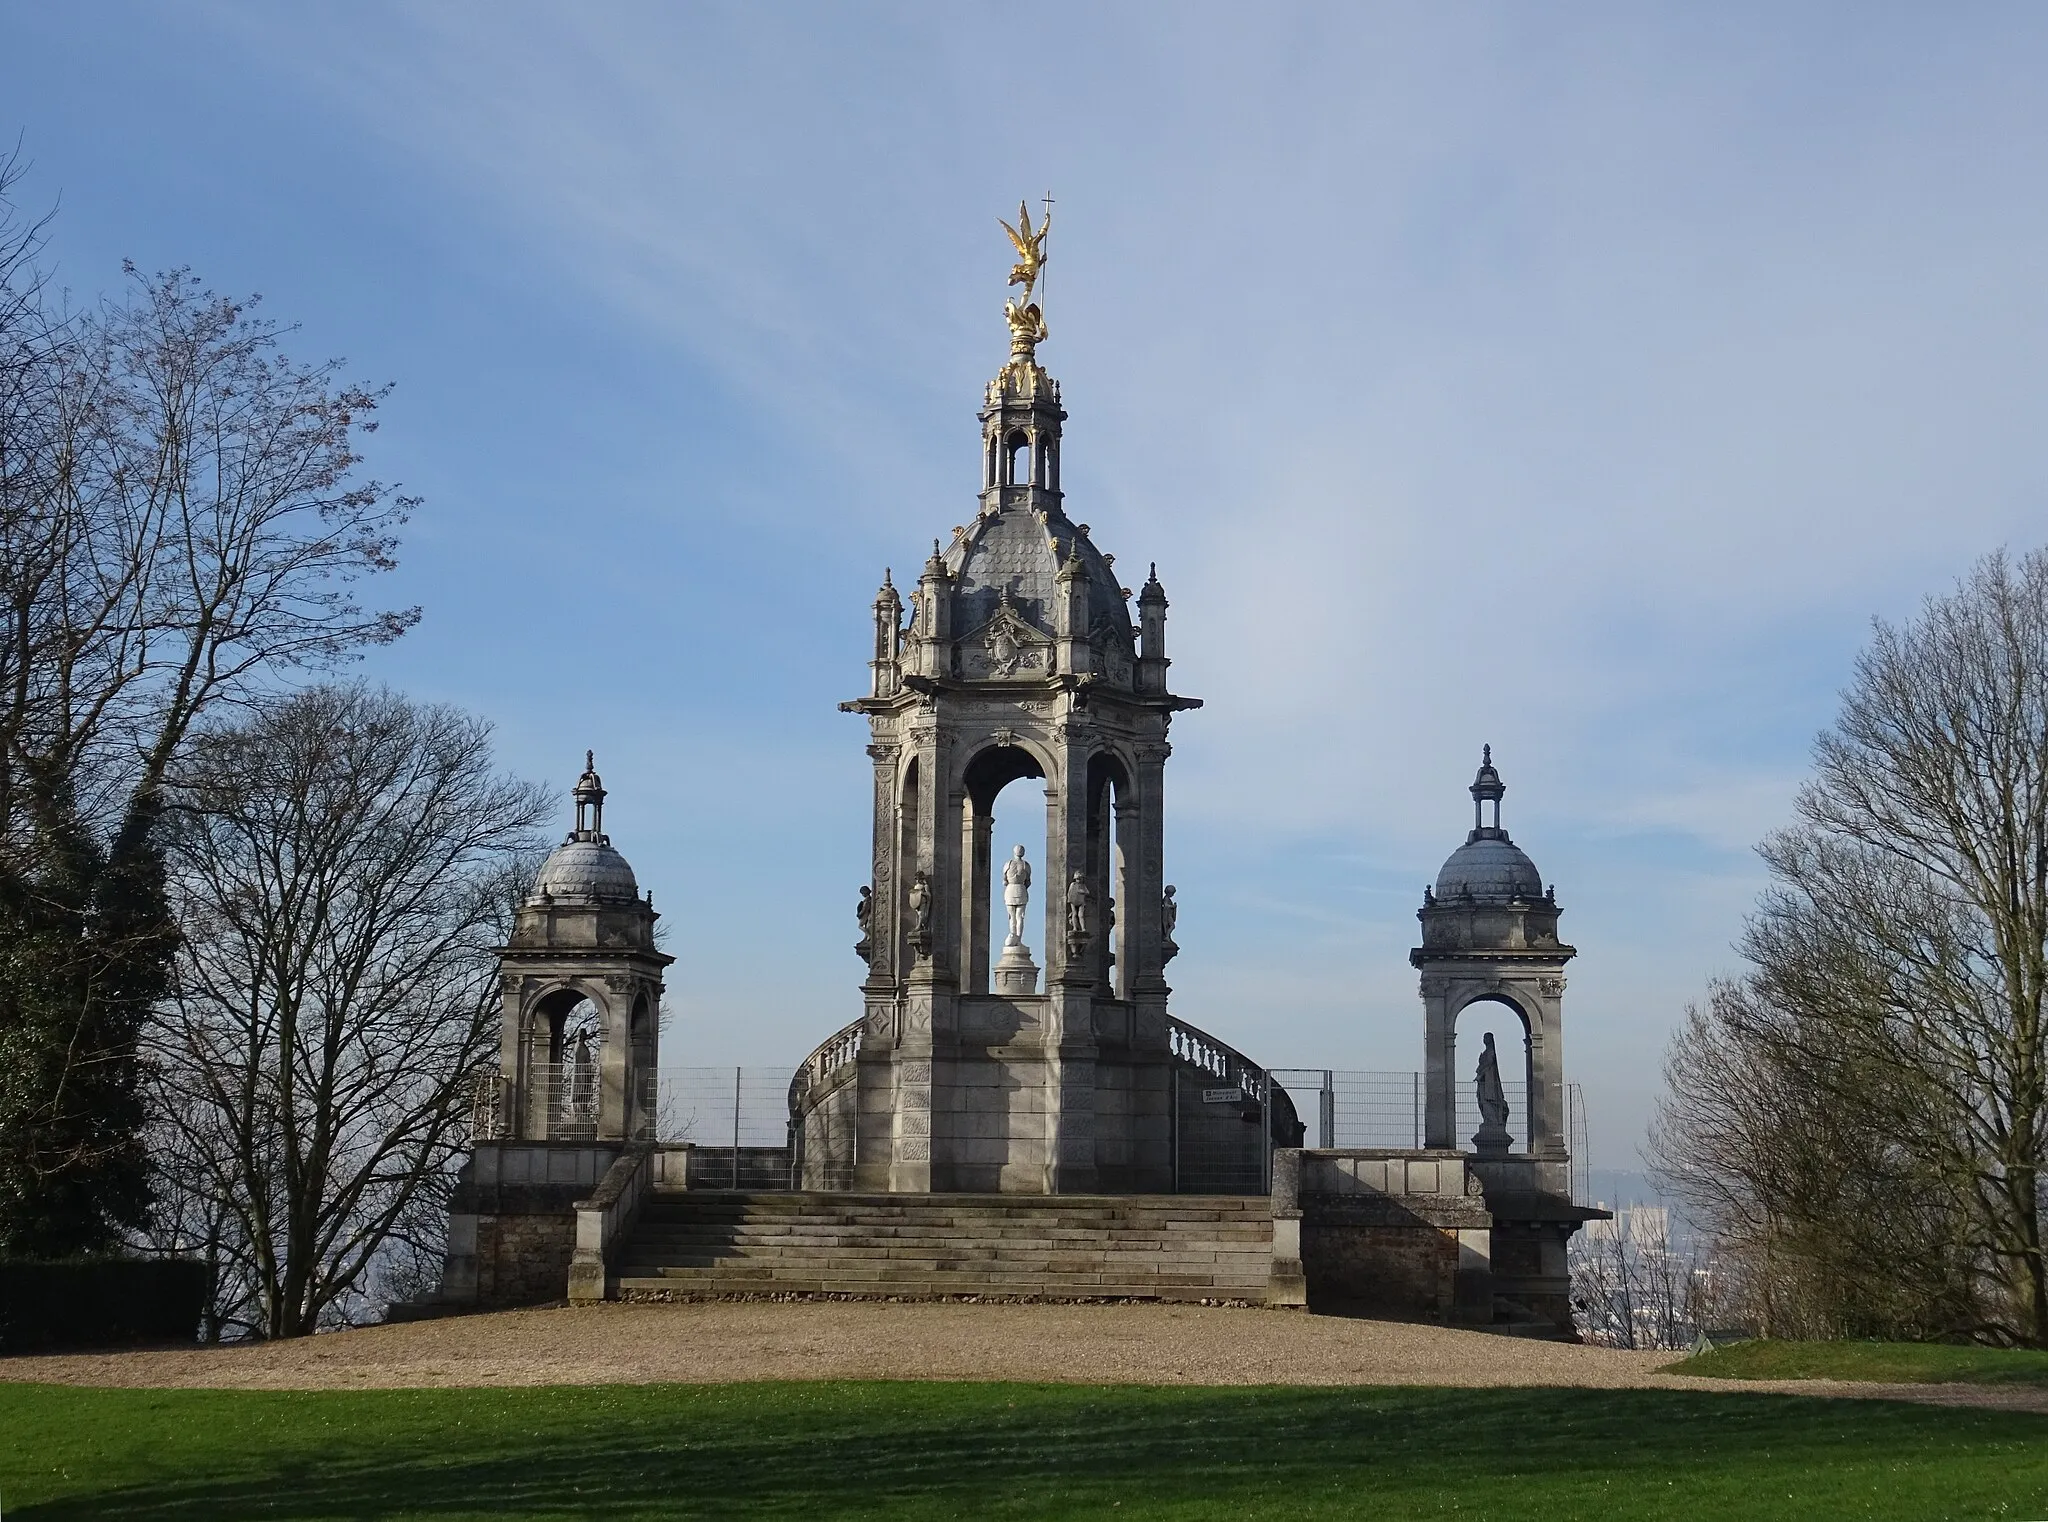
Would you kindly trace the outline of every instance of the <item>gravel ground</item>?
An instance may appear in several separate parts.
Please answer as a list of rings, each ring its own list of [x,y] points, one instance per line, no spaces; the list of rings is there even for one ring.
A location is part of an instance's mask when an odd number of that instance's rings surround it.
[[[1434,1327],[1251,1309],[1143,1304],[1069,1305],[837,1302],[617,1304],[484,1314],[343,1332],[278,1344],[0,1358],[0,1380],[117,1386],[300,1389],[873,1378],[980,1379],[1085,1383],[1639,1387],[1889,1398],[2048,1412],[2048,1390],[2022,1387],[1857,1384],[1829,1381],[1721,1381],[1659,1373],[1674,1355],[1544,1343]]]

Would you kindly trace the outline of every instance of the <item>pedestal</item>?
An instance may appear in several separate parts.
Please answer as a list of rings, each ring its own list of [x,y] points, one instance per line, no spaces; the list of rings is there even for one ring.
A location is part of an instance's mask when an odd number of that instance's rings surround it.
[[[993,969],[994,992],[1005,995],[1031,995],[1037,992],[1038,969],[1027,946],[1018,939],[1012,937],[1006,941]]]

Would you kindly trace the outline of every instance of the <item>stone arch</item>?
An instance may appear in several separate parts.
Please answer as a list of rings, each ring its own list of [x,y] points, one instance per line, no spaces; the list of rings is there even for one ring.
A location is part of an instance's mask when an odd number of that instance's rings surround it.
[[[907,755],[897,777],[897,827],[896,858],[899,868],[895,876],[895,920],[898,936],[896,964],[907,968],[918,955],[914,939],[917,933],[910,905],[910,895],[915,877],[920,868],[918,839],[919,819],[924,782],[922,758],[914,752]]]
[[[1092,751],[1087,766],[1087,870],[1094,890],[1104,932],[1095,938],[1096,975],[1100,985],[1113,996],[1127,997],[1135,959],[1132,953],[1140,896],[1148,892],[1138,842],[1139,814],[1132,783],[1134,769],[1115,747],[1105,744]]]
[[[1014,781],[1049,780],[1051,756],[1035,741],[1013,733],[995,737],[966,752],[957,772],[961,839],[960,965],[963,993],[989,993],[992,945],[996,937],[993,909],[995,860],[994,807],[997,797]],[[1049,884],[1044,880],[1051,844],[1049,831],[1031,857],[1039,879],[1034,891],[1044,925],[1052,902]]]
[[[1538,1055],[1542,1046],[1542,1011],[1529,992],[1513,984],[1468,988],[1448,1005],[1446,1046],[1454,1056],[1458,1052],[1457,1031],[1466,1014],[1477,1006],[1490,1004],[1507,1009],[1520,1023],[1524,1039],[1519,1069],[1522,1077],[1522,1095],[1518,1113],[1509,1114],[1509,1134],[1518,1135],[1524,1149],[1532,1147],[1537,1135]],[[1469,1091],[1476,1068],[1479,1047],[1475,1044],[1453,1063],[1453,1077]],[[1497,1050],[1496,1055],[1504,1076],[1516,1071],[1513,1053]]]
[[[522,1065],[527,1102],[526,1135],[550,1139],[595,1135],[600,1097],[600,1074],[607,1042],[609,1003],[602,985],[592,980],[565,978],[547,982],[527,1000],[522,1017]],[[588,1016],[577,1015],[588,1006]]]
[[[657,1066],[659,1010],[652,990],[642,987],[635,996],[628,1022],[629,1063],[632,1091],[625,1097],[629,1136],[654,1137],[657,1114]]]

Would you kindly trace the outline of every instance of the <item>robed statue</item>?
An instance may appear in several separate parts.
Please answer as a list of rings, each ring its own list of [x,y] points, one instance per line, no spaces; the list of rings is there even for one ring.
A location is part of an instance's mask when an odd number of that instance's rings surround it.
[[[1475,1078],[1476,1095],[1482,1123],[1474,1142],[1482,1147],[1498,1145],[1504,1149],[1508,1139],[1507,1123],[1509,1111],[1500,1074],[1493,1033],[1486,1032]]]

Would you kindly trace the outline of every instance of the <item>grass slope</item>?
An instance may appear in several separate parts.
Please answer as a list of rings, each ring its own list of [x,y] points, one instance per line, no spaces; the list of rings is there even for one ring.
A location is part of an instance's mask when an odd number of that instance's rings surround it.
[[[1958,1383],[2048,1385],[2048,1352],[1914,1343],[1858,1342],[1808,1342],[1757,1340],[1734,1344],[1672,1365],[1669,1372],[1738,1379],[1826,1379],[1905,1383]]]
[[[922,1383],[748,1384],[717,1386],[564,1387],[295,1393],[0,1385],[0,1496],[7,1519],[512,1518],[946,1517],[1311,1518],[1935,1518],[2048,1513],[2048,1416],[1872,1402],[1663,1391],[1092,1387]]]

